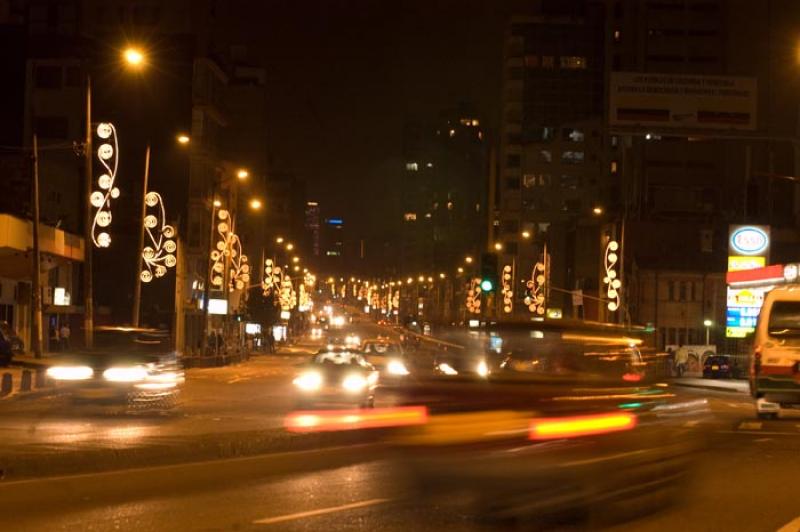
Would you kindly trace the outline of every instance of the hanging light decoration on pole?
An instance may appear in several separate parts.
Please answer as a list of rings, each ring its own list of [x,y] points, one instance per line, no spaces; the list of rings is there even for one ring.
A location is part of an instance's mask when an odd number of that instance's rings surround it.
[[[616,268],[619,258],[618,254],[619,250],[619,246],[618,242],[614,240],[610,240],[607,245],[605,251],[604,260],[605,276],[602,280],[606,286],[606,294],[609,300],[607,307],[609,311],[613,312],[619,309],[621,301],[621,294],[622,284],[618,277],[618,273]]]
[[[471,279],[467,293],[466,300],[466,308],[469,313],[474,314],[480,314],[481,310],[481,297],[482,293],[481,284],[481,279],[477,277]]]
[[[218,289],[223,289],[224,278],[227,261],[231,261],[228,291],[243,290],[250,279],[250,268],[247,257],[242,252],[241,242],[238,236],[232,231],[230,215],[226,209],[220,209],[217,213],[218,220],[217,231],[220,237],[210,257],[213,262],[211,280],[211,284]]]
[[[509,314],[513,311],[513,269],[512,265],[504,265],[502,272],[502,284],[503,306],[503,312]]]
[[[544,293],[544,287],[546,280],[546,266],[544,262],[537,262],[534,266],[531,273],[531,278],[526,282],[527,294],[524,301],[531,313],[541,316],[545,314],[546,304],[546,299]]]
[[[115,185],[118,166],[118,142],[116,130],[113,124],[107,122],[99,123],[96,129],[96,134],[102,141],[96,152],[97,158],[105,170],[97,179],[98,190],[94,190],[90,196],[90,203],[96,210],[93,218],[91,235],[95,246],[101,248],[109,247],[111,239],[107,229],[112,222],[111,205],[111,200],[119,198],[120,192]]]
[[[177,262],[175,254],[178,247],[174,239],[176,233],[174,227],[165,223],[165,210],[163,200],[158,192],[148,192],[145,197],[146,208],[156,211],[143,217],[144,229],[149,238],[149,244],[144,247],[141,252],[144,266],[140,274],[142,282],[149,283],[154,277],[158,278],[164,276],[169,268],[175,267]]]

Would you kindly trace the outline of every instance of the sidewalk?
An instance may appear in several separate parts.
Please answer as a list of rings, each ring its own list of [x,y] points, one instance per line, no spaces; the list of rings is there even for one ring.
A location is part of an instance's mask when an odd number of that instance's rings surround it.
[[[687,377],[673,378],[670,382],[677,386],[705,389],[733,393],[741,393],[745,394],[749,393],[749,384],[747,380],[719,379],[711,379]]]

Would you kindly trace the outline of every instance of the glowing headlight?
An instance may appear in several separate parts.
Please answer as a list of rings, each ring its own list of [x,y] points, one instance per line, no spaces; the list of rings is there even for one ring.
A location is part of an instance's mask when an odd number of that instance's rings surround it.
[[[488,366],[484,360],[480,361],[476,368],[476,371],[479,376],[484,377],[488,376],[490,372]]]
[[[352,335],[348,335],[345,341],[346,345],[350,346],[359,345],[361,341],[359,336]]]
[[[392,360],[387,364],[387,369],[388,373],[392,375],[403,376],[409,375],[410,373],[403,362],[399,360]]]
[[[457,375],[458,373],[453,367],[446,363],[441,363],[439,364],[438,365],[438,369],[443,373],[447,375]]]
[[[322,376],[320,373],[313,371],[303,373],[294,379],[293,383],[301,390],[306,391],[314,391],[319,389],[322,385]]]
[[[106,369],[103,373],[103,379],[113,382],[135,382],[144,380],[148,377],[148,372],[144,367],[138,366],[131,367],[113,367]]]
[[[85,380],[90,379],[93,375],[93,369],[87,366],[52,366],[46,371],[47,376],[55,380],[70,380],[68,381]]]
[[[342,381],[342,385],[345,390],[352,393],[360,392],[366,388],[369,382],[363,377],[359,375],[349,375]]]

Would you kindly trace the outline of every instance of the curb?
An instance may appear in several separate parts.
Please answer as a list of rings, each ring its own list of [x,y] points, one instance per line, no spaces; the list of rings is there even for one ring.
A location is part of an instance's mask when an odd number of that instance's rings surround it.
[[[731,393],[740,394],[746,394],[749,392],[747,390],[743,390],[733,389],[729,387],[717,386],[711,384],[705,385],[706,384],[684,383],[672,381],[670,383],[675,386],[686,387],[686,388],[705,389],[715,391]]]
[[[98,447],[71,451],[43,452],[22,447],[8,447],[0,449],[0,482],[0,488],[7,483],[43,477],[106,473],[125,469],[161,466],[173,466],[201,461],[212,461],[295,451],[306,451],[340,445],[353,446],[376,443],[383,432],[377,429],[368,432],[352,431],[339,433],[291,434],[281,428],[192,436],[176,441],[172,438],[151,441],[139,447],[121,448]]]

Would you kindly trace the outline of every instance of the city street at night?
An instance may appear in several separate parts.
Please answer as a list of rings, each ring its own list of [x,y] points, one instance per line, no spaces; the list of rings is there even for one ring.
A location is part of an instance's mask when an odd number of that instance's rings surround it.
[[[796,0],[0,0],[0,520],[0,532],[354,531],[405,532],[540,530],[632,532],[800,532],[800,235],[800,2]]]

